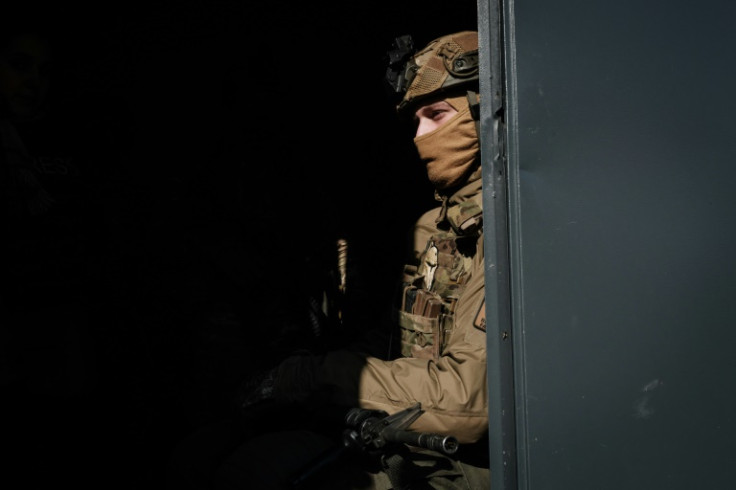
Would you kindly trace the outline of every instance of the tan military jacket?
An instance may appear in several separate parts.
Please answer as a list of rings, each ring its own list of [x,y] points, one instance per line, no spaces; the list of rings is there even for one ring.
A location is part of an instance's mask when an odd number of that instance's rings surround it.
[[[284,362],[278,372],[275,390],[282,398],[299,399],[316,386],[329,388],[333,401],[350,406],[383,410],[391,414],[419,402],[425,412],[411,425],[412,430],[452,435],[462,443],[476,442],[486,434],[488,422],[485,325],[483,305],[484,292],[483,240],[481,232],[475,238],[475,252],[471,251],[467,260],[469,275],[462,293],[455,304],[454,324],[446,345],[436,358],[403,357],[389,361],[346,350],[335,351],[324,356],[292,358]],[[444,213],[444,207],[439,207],[424,214],[417,222],[414,229],[414,247],[417,258],[424,252],[429,238],[440,231],[437,221]],[[481,183],[479,170],[472,177],[478,177],[447,199],[446,207],[481,196]]]

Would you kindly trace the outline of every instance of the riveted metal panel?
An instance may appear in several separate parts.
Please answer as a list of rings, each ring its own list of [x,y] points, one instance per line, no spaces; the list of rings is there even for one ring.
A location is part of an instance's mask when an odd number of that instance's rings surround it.
[[[479,0],[478,8],[481,109],[481,155],[483,170],[484,235],[490,237],[484,241],[485,253],[486,313],[489,397],[489,448],[491,471],[491,489],[504,490],[516,488],[516,439],[514,375],[513,368],[513,346],[511,334],[510,268],[508,250],[508,226],[507,171],[504,145],[506,134],[504,123],[504,78],[502,13],[500,2]]]

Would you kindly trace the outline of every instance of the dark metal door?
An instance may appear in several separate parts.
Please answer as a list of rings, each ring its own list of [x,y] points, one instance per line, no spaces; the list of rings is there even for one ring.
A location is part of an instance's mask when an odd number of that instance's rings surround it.
[[[736,299],[736,108],[733,91],[736,86],[736,3],[726,0],[698,2],[649,0],[585,1],[504,0],[501,4],[479,0],[479,27],[486,49],[482,94],[486,102],[502,89],[503,118],[487,102],[483,114],[483,134],[493,134],[498,143],[483,143],[486,227],[492,226],[499,239],[489,246],[487,303],[498,308],[488,314],[493,489],[732,489],[736,480]],[[497,30],[503,42],[496,62],[493,39]]]

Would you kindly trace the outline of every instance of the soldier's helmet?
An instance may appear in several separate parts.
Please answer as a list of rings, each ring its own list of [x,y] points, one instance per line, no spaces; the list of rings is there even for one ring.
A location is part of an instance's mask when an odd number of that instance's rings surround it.
[[[443,96],[446,92],[454,92],[464,86],[478,83],[478,35],[476,31],[463,31],[436,38],[420,51],[415,51],[411,36],[407,35],[397,38],[388,54],[388,67],[385,77],[389,87],[398,100],[397,110],[400,114],[406,113],[424,100]]]

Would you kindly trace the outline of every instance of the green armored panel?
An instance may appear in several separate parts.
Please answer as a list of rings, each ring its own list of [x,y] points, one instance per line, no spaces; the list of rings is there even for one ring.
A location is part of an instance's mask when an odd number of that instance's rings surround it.
[[[506,215],[496,207],[490,223],[508,220],[508,234],[489,247],[508,247],[508,262],[496,264],[509,275],[494,274],[494,299],[507,298],[508,316],[488,313],[489,341],[497,354],[505,353],[497,339],[510,329],[511,354],[490,360],[491,378],[511,375],[511,400],[501,386],[490,384],[491,398],[502,398],[514,417],[491,414],[491,438],[504,439],[503,447],[492,446],[496,475],[506,470],[499,461],[514,470],[495,487],[546,490],[728,489],[736,485],[736,210],[736,62],[736,3],[726,0],[685,1],[505,0],[500,6],[503,46],[504,149],[508,173],[502,189],[485,188],[484,202],[493,202],[503,190]],[[493,37],[494,3],[479,2],[479,26],[486,39]],[[488,150],[484,156],[485,182],[497,182],[498,165]],[[485,107],[484,131],[491,131],[492,118]],[[481,95],[489,100],[491,83]]]

